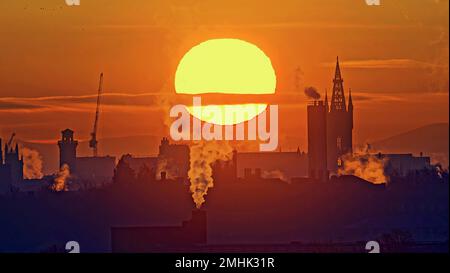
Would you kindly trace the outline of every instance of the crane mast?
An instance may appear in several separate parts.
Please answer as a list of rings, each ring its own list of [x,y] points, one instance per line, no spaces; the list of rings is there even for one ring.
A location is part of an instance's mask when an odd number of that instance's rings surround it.
[[[8,142],[7,141],[7,145],[8,149],[10,149],[11,151],[12,147],[11,148],[15,135],[14,131],[11,135],[11,136]],[[0,146],[0,150],[1,152],[1,148]]]
[[[89,147],[93,149],[93,156],[96,157],[98,156],[97,143],[98,145],[97,136],[97,131],[99,115],[100,105],[100,100],[102,92],[103,82],[103,73],[101,73],[100,76],[98,92],[96,110],[94,123],[93,130],[91,134],[91,139],[89,142]]]

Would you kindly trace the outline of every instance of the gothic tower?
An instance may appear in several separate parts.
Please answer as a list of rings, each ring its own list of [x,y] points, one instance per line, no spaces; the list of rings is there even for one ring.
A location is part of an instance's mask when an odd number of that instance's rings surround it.
[[[14,184],[19,183],[23,181],[23,158],[20,157],[18,144],[16,142],[16,144],[15,148],[7,145],[5,145],[5,165],[9,168],[11,177],[10,175],[11,183]]]
[[[308,171],[309,177],[321,181],[327,181],[329,176],[327,165],[327,115],[328,113],[326,105],[323,101],[314,101],[307,106],[308,144]]]
[[[341,73],[339,63],[339,59],[337,58],[335,73],[335,76],[333,80],[333,88],[330,107],[328,104],[328,98],[325,99],[327,109],[329,109],[327,116],[327,146],[328,168],[331,173],[336,173],[338,169],[342,166],[343,161],[343,156],[349,153],[352,153],[352,148],[353,140],[352,142],[353,119],[353,104],[350,90],[349,97],[348,106],[347,108],[345,97],[343,83],[344,82]]]
[[[62,138],[58,143],[59,148],[60,152],[60,167],[61,167],[66,164],[68,165],[71,173],[75,173],[76,167],[76,151],[78,143],[78,141],[74,140],[74,131],[70,130],[71,129],[67,129],[61,132],[63,137]]]

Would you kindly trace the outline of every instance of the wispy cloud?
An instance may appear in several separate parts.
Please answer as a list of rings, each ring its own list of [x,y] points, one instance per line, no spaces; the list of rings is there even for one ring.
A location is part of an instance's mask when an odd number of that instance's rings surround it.
[[[412,59],[370,59],[366,60],[356,60],[344,61],[340,62],[341,66],[346,68],[361,69],[423,69],[438,68],[440,67],[445,69],[445,65],[441,64],[436,64],[428,62],[414,60]],[[334,67],[336,63],[323,63],[322,66],[325,67]]]
[[[91,95],[69,96],[57,96],[35,97],[28,98],[20,97],[8,97],[0,98],[0,112],[26,112],[49,111],[78,111],[82,112],[87,111],[91,111],[97,100],[97,94],[93,94]],[[133,106],[135,108],[154,108],[158,106],[158,97],[161,94],[149,93],[134,94],[114,93],[106,93],[102,95],[101,100],[102,106],[107,108],[111,107],[116,108]]]
[[[2,99],[0,99],[0,110],[19,109],[28,110],[41,108],[41,106],[37,105],[28,104],[24,103],[20,103],[11,101],[2,101]]]
[[[0,113],[26,113],[49,112],[92,112],[96,104],[97,96],[93,94],[91,95],[69,96],[55,96],[24,98],[22,97],[10,97],[0,98]],[[188,104],[192,102],[191,96],[187,95],[166,94],[152,93],[131,94],[117,93],[106,93],[101,97],[103,111],[129,111],[152,110],[161,110],[162,107],[171,106],[161,104],[162,98],[173,100],[173,105],[178,104]],[[286,91],[271,95],[266,96],[240,95],[229,95],[226,99],[220,94],[206,94],[202,95],[202,103],[207,104],[221,104],[258,103],[262,101],[269,104],[277,104],[286,107],[306,106],[308,99],[302,92]],[[400,92],[395,93],[377,92],[368,92],[353,90],[353,100],[362,102],[371,101],[385,102],[394,101],[409,101],[422,96],[448,96],[448,93],[424,94],[420,93]]]
[[[375,29],[383,29],[387,30],[413,28],[417,26],[393,24],[356,24],[337,22],[300,22],[293,21],[289,22],[277,22],[269,23],[265,22],[255,23],[242,23],[238,24],[234,23],[220,24],[185,24],[173,26],[172,25],[164,26],[166,25],[144,24],[118,24],[100,25],[88,27],[87,28],[103,30],[121,30],[125,31],[134,30],[156,30],[169,28],[174,29],[196,29],[204,27],[209,29],[214,28],[220,29],[239,28],[278,29],[362,29],[366,30]]]

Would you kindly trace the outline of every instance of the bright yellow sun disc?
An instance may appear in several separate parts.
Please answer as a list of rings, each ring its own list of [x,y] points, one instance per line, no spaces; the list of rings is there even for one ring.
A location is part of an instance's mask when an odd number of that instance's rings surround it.
[[[190,49],[183,57],[178,66],[175,77],[175,88],[177,93],[197,95],[207,93],[236,94],[271,94],[275,93],[276,85],[276,76],[270,58],[266,56],[264,52],[256,46],[250,43],[236,39],[216,39],[206,41]],[[193,107],[188,107],[188,111],[195,117],[207,122],[224,125],[235,124],[249,120],[255,117],[264,111],[267,105],[263,103],[256,104],[201,106],[201,111],[193,111]],[[236,112],[242,109],[258,109],[243,115],[238,115],[230,116],[229,112],[224,112],[227,110]],[[223,111],[218,115],[212,115],[218,111],[210,111],[213,109]]]

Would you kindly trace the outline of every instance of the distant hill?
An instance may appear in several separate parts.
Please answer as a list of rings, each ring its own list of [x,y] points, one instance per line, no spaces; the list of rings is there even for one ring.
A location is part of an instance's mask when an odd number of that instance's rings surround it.
[[[412,130],[384,139],[371,143],[373,149],[388,153],[412,153],[416,155],[420,154],[422,152],[426,155],[431,156],[433,161],[442,163],[444,166],[448,166],[449,151],[449,123],[435,123]]]

